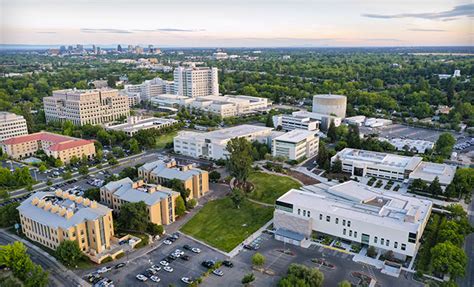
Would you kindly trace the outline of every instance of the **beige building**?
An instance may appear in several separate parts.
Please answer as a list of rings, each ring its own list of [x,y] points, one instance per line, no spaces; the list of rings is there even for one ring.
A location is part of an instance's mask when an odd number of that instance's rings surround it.
[[[315,135],[315,132],[299,129],[295,129],[273,139],[272,148],[273,156],[280,156],[286,158],[290,160],[300,160],[305,158],[307,159],[317,155],[319,147],[319,137]]]
[[[341,118],[345,118],[346,114],[347,104],[347,100],[346,96],[340,95],[324,94],[319,95],[313,95],[313,101],[312,112],[319,114],[329,115]]]
[[[80,159],[84,156],[91,160],[96,155],[94,141],[75,138],[47,132],[39,132],[37,133],[15,137],[6,140],[1,143],[3,150],[10,158],[17,159],[33,156],[38,150],[42,150],[49,156],[59,159],[64,163],[68,163],[74,156]]]
[[[193,66],[191,67],[177,67],[174,71],[174,93],[178,95],[190,97],[199,97],[212,95],[219,96],[218,72],[218,68],[201,67],[197,67]]]
[[[147,182],[161,184],[173,179],[179,179],[183,184],[185,189],[190,189],[190,194],[188,199],[199,198],[209,191],[209,179],[208,172],[194,167],[192,164],[182,166],[178,166],[175,160],[167,162],[160,160],[148,163],[146,163],[138,169],[138,176],[142,178]]]
[[[72,240],[77,242],[81,250],[93,261],[98,262],[108,256],[114,257],[123,251],[119,249],[114,252],[110,253],[111,243],[114,236],[112,210],[94,201],[67,193],[58,189],[54,192],[37,192],[21,203],[18,209],[20,216],[22,232],[30,239],[42,245],[54,250],[58,247],[61,242],[65,240]]]
[[[26,121],[23,116],[17,115],[13,113],[5,112],[0,112],[0,141],[2,141],[14,137],[28,134],[27,125]]]
[[[123,178],[123,179],[109,183],[101,188],[100,193],[101,202],[112,208],[114,212],[119,213],[121,205],[128,202],[133,202],[133,203],[142,201],[147,205],[147,209],[149,213],[148,220],[153,223],[160,225],[167,225],[175,221],[175,201],[179,194],[171,189],[158,185],[145,184],[142,180],[134,182],[129,178]]]
[[[116,89],[101,89],[79,90],[71,89],[69,90],[61,90],[53,91],[52,97],[43,97],[44,109],[47,122],[56,121],[70,121],[75,125],[81,125],[90,124],[95,125],[105,123],[112,122],[122,117],[127,117],[130,115],[129,100],[127,95],[120,95]]]

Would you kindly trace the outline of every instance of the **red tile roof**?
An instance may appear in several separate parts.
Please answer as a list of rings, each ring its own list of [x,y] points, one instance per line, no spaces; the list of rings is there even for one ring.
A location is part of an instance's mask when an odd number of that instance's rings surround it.
[[[65,150],[83,145],[89,144],[94,142],[90,140],[79,139],[71,137],[61,135],[47,132],[39,132],[32,134],[19,136],[8,139],[2,142],[3,144],[10,145],[19,144],[27,142],[36,141],[45,141],[53,143],[49,148],[49,150],[54,151],[60,151]]]

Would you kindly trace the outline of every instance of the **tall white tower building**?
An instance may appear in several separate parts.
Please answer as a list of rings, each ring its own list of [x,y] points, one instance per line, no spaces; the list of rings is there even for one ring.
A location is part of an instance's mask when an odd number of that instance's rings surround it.
[[[174,90],[175,94],[183,96],[192,97],[197,97],[213,95],[219,95],[218,76],[218,68],[200,67],[177,67],[174,72]]]

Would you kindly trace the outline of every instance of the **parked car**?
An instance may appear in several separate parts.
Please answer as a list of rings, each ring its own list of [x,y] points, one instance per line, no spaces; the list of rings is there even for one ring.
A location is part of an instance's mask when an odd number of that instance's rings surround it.
[[[180,259],[187,261],[190,260],[190,256],[186,255],[182,255],[181,257],[180,255]]]
[[[233,267],[233,263],[231,261],[227,260],[224,260],[222,264],[227,267],[232,268]]]
[[[202,251],[198,248],[192,248],[191,251],[198,254]]]
[[[178,239],[180,236],[180,234],[176,232],[174,233],[170,236],[176,239]]]
[[[123,267],[127,264],[125,263],[120,263],[116,265],[115,264],[115,269],[118,269]]]
[[[186,244],[185,246],[184,244],[183,248],[186,250],[190,250],[191,252],[192,248],[192,247]]]
[[[166,245],[171,245],[172,243],[173,242],[169,240],[165,240],[163,243]]]
[[[192,284],[193,282],[194,281],[190,278],[186,277],[182,277],[181,280],[183,282],[187,284]]]
[[[102,274],[107,272],[111,270],[111,267],[105,266],[96,271],[100,274]]]
[[[157,283],[161,281],[162,280],[158,277],[156,276],[152,276],[151,275],[150,280],[152,280],[152,281]]]
[[[150,268],[154,269],[156,271],[160,271],[161,269],[161,267],[156,265],[152,265]]]
[[[218,276],[223,276],[224,274],[222,270],[218,269],[217,269],[212,272],[212,273]]]
[[[203,266],[209,269],[210,268],[214,267],[215,263],[213,260],[207,260],[205,261],[204,261],[200,264]]]
[[[138,279],[140,281],[144,282],[148,280],[149,279],[145,276],[141,274],[137,274],[139,275],[136,275],[136,279]]]
[[[173,268],[169,266],[166,266],[162,269],[164,270],[171,273],[172,271],[173,273]]]
[[[160,265],[164,266],[168,266],[169,264],[167,261],[163,260],[161,262],[160,260]]]

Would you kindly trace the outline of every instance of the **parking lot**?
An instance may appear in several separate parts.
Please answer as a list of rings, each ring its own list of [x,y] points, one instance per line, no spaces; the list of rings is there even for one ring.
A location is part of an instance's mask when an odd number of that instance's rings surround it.
[[[226,259],[224,255],[205,246],[183,235],[170,245],[163,244],[151,252],[137,259],[130,262],[124,267],[120,269],[113,269],[102,276],[109,278],[114,281],[115,286],[135,286],[140,285],[147,286],[167,286],[172,283],[175,286],[187,286],[187,284],[181,281],[182,276],[194,279],[201,276],[207,269],[200,264],[206,260],[222,261]],[[135,277],[139,274],[145,274],[147,269],[153,265],[160,266],[161,270],[158,271],[156,275],[161,281],[157,284],[149,279],[143,283]],[[181,249],[189,257],[188,261],[178,258],[172,261],[166,258],[177,249]],[[234,269],[222,266],[220,269],[225,273],[222,277],[212,274],[210,276],[215,278],[221,285],[227,282],[227,274],[229,270]],[[169,265],[174,270],[171,272],[165,271],[159,262],[165,260],[169,261]],[[198,254],[183,248],[184,245],[198,248],[202,251]]]
[[[438,138],[444,132],[435,130],[415,127],[412,127],[399,124],[395,124],[391,125],[377,128],[373,128],[361,127],[360,129],[364,134],[375,133],[379,133],[380,136],[387,138],[403,138],[417,140],[423,140],[435,142]],[[460,135],[453,133],[454,138],[458,138]]]

